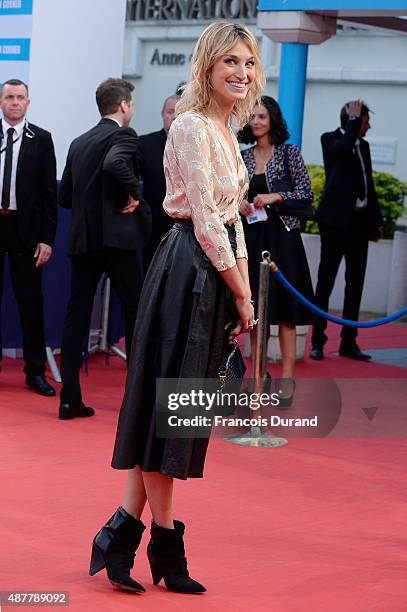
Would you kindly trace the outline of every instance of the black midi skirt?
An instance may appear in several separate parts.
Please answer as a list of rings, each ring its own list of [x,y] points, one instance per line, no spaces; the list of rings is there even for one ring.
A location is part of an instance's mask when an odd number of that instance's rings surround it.
[[[277,265],[286,278],[311,302],[315,301],[310,273],[306,255],[299,228],[287,231],[278,215],[268,211],[268,221],[248,224],[245,219],[243,223],[248,254],[250,284],[254,301],[258,301],[259,275],[259,265],[262,259],[262,251],[266,250],[271,253],[271,258]],[[286,289],[270,273],[270,280],[268,302],[267,322],[274,325],[282,322],[293,325],[303,325],[312,324],[313,318],[310,312],[304,306],[288,293]]]
[[[112,467],[118,469],[130,469],[138,466],[144,471],[152,471],[182,479],[190,477],[202,477],[208,442],[208,438],[173,439],[156,437],[156,419],[155,410],[157,378],[194,378],[217,377],[223,351],[227,305],[231,299],[231,293],[195,238],[192,221],[178,221],[163,238],[153,258],[143,285],[135,327],[125,393],[120,413],[112,462]],[[235,231],[233,225],[227,228],[231,245],[235,250]]]

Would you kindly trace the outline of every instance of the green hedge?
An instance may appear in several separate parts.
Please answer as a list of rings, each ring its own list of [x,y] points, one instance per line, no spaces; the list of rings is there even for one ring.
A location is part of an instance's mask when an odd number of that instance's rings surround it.
[[[373,178],[378,199],[379,206],[384,220],[384,237],[392,239],[397,220],[405,211],[404,200],[407,194],[407,183],[399,180],[388,173],[373,171]],[[323,191],[325,180],[325,174],[323,166],[317,165],[309,165],[307,166],[311,181],[312,190],[314,193],[314,209],[318,206]],[[308,220],[305,231],[309,233],[318,234],[318,226],[316,222]]]

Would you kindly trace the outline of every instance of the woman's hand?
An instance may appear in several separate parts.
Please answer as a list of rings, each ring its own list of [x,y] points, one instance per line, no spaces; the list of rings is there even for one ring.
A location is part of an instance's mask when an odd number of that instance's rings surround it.
[[[239,333],[251,331],[254,327],[254,309],[250,297],[238,298],[235,297],[235,305],[239,315],[239,321],[241,328],[236,332],[239,327],[239,325],[230,333],[237,332],[233,335],[238,335]]]
[[[256,208],[262,208],[267,205],[280,204],[283,200],[282,196],[277,193],[272,193],[270,194],[259,194],[254,197],[253,203]]]
[[[250,331],[254,326],[254,312],[251,300],[251,292],[250,288],[247,262],[247,258],[237,258],[236,265],[229,269],[219,272],[223,280],[231,291],[234,297],[234,307],[228,321],[233,320],[234,329],[230,333],[232,338],[240,333]],[[241,320],[235,326],[236,319]],[[228,324],[225,328],[227,330]]]
[[[251,206],[247,199],[244,199],[241,203],[239,208],[239,212],[246,217],[250,215],[252,210],[251,207]]]
[[[240,320],[236,323],[235,327],[230,330],[229,337],[229,343],[230,343],[235,340],[235,339],[238,335],[242,333],[243,327],[243,325],[241,321]]]

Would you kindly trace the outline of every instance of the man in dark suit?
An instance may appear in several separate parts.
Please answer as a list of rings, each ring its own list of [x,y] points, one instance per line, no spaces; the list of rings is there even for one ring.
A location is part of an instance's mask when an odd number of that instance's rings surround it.
[[[26,121],[25,117],[29,104],[28,89],[25,83],[16,78],[5,82],[2,87],[0,105],[3,115],[0,125],[0,285],[0,298],[3,284],[4,255],[8,254],[12,284],[19,310],[23,336],[23,354],[25,365],[26,385],[43,396],[55,396],[55,390],[45,379],[46,349],[44,337],[42,281],[42,267],[51,257],[57,222],[56,163],[51,133]],[[1,342],[0,338],[0,360],[1,356]]]
[[[167,98],[164,102],[161,114],[164,126],[159,131],[140,136],[140,146],[137,153],[139,172],[143,181],[143,196],[151,208],[152,214],[152,232],[150,240],[145,247],[143,252],[144,264],[144,270],[146,271],[162,238],[173,225],[174,220],[165,213],[162,206],[166,192],[166,184],[163,166],[163,156],[169,129],[175,117],[175,106],[179,99],[179,95],[174,95]]]
[[[69,249],[71,260],[71,293],[65,321],[61,351],[61,368],[62,386],[60,398],[59,419],[92,416],[95,410],[83,404],[79,379],[83,345],[88,329],[95,290],[103,272],[107,272],[121,303],[125,317],[125,330],[126,352],[129,359],[133,331],[141,287],[139,268],[139,255],[151,229],[151,213],[145,202],[139,198],[139,183],[134,172],[135,157],[139,141],[136,131],[128,127],[133,113],[132,84],[122,79],[108,79],[99,85],[96,92],[96,101],[102,118],[97,125],[73,141],[70,147],[60,187],[59,203],[63,207],[72,209]]]
[[[358,320],[368,253],[368,240],[378,240],[382,235],[383,220],[378,205],[372,177],[372,166],[369,145],[363,138],[370,127],[369,107],[359,100],[346,103],[340,112],[341,126],[336,131],[323,134],[321,138],[325,168],[326,180],[324,191],[316,215],[319,226],[321,242],[321,254],[316,293],[316,304],[326,311],[341,260],[345,256],[345,291],[343,313],[344,319]],[[339,355],[361,360],[370,359],[370,355],[361,352],[356,342],[357,328],[343,326],[341,333]],[[311,358],[318,360],[323,359],[323,346],[327,340],[325,319],[317,318],[313,326]]]

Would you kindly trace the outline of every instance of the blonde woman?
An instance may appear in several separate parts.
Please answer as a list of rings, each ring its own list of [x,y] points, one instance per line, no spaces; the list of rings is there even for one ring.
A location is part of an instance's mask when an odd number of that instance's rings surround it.
[[[160,243],[145,279],[136,322],[125,395],[120,414],[112,463],[113,468],[128,470],[128,478],[121,506],[94,538],[90,574],[95,573],[105,567],[110,580],[116,587],[141,592],[146,589],[130,577],[130,570],[145,527],[140,518],[147,500],[153,517],[148,553],[154,585],[163,578],[168,590],[186,593],[202,593],[206,588],[189,576],[183,543],[184,523],[172,518],[173,479],[202,478],[208,438],[173,439],[156,437],[155,392],[156,378],[200,378],[217,376],[224,343],[227,303],[234,304],[238,322],[230,333],[231,338],[254,328],[254,315],[248,277],[247,255],[239,208],[248,188],[247,173],[230,123],[233,117],[241,128],[248,120],[252,109],[258,101],[265,82],[256,39],[248,29],[241,25],[218,22],[207,27],[197,42],[192,58],[190,76],[176,110],[177,116],[170,129],[164,155],[164,164],[167,191],[163,209],[177,221]]]

